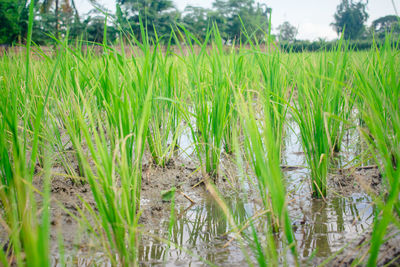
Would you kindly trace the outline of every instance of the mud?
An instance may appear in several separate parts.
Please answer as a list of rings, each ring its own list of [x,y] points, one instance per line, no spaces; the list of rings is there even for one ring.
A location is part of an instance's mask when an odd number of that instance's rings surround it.
[[[349,245],[338,253],[329,264],[331,266],[352,266],[356,265],[358,266],[367,264],[367,257],[370,246],[371,234],[372,236],[371,229],[365,233],[365,234],[349,243]],[[400,230],[392,225],[390,225],[386,231],[388,232],[385,237],[385,241],[380,248],[379,255],[377,263],[378,266],[400,266],[400,249],[399,245],[400,241]]]

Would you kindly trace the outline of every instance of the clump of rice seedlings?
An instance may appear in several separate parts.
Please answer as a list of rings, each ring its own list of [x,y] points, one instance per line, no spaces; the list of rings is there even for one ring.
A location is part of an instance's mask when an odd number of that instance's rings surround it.
[[[191,131],[196,153],[201,164],[204,168],[205,173],[213,177],[217,177],[218,173],[225,129],[230,117],[230,97],[232,93],[226,74],[224,63],[224,53],[222,45],[222,39],[216,27],[214,27],[212,31],[208,32],[206,40],[202,43],[185,31],[187,37],[186,48],[189,54],[185,61],[187,67],[188,85],[190,89],[190,104],[185,115],[186,119]],[[207,53],[207,45],[212,32],[214,37],[210,54]],[[192,40],[200,47],[200,51],[196,53]],[[180,48],[183,54],[182,46]]]
[[[169,42],[164,53],[156,44],[157,50],[153,52],[156,53],[154,65],[154,70],[157,74],[155,76],[155,83],[153,95],[153,100],[151,116],[147,138],[150,152],[155,163],[160,166],[164,167],[171,158],[177,146],[177,141],[181,132],[180,130],[182,117],[179,110],[179,103],[183,96],[181,90],[177,69],[175,66],[174,58],[170,57],[170,42]],[[156,41],[158,45],[159,40]]]
[[[327,192],[327,178],[329,160],[332,156],[334,151],[338,151],[340,147],[344,131],[343,123],[348,119],[351,113],[351,105],[344,87],[346,78],[347,50],[346,45],[343,49],[340,41],[335,51],[330,52],[326,51],[322,52],[315,63],[304,55],[302,62],[298,62],[302,67],[302,71],[294,77],[298,96],[292,109],[292,114],[298,125],[300,130],[300,135],[307,162],[311,170],[311,181],[313,197],[320,198],[325,197]]]
[[[334,156],[334,152],[339,152],[346,128],[345,126],[352,114],[354,93],[349,88],[351,82],[348,69],[349,56],[350,50],[343,40],[340,40],[336,48],[330,51],[325,50],[315,55],[304,54],[298,63],[301,67],[301,71],[296,75],[294,75],[294,88],[297,89],[297,98],[293,102],[292,114],[298,125],[300,130],[300,135],[307,162],[311,170],[311,174],[313,197],[320,198],[326,196],[326,179],[328,171],[329,160]]]
[[[241,111],[241,117],[244,131],[244,135],[246,155],[249,159],[257,181],[258,189],[264,208],[270,212],[268,217],[267,244],[260,244],[257,232],[253,233],[257,247],[256,252],[260,265],[265,265],[265,261],[274,265],[278,264],[279,258],[273,238],[273,234],[277,229],[281,229],[286,237],[288,247],[290,248],[295,259],[297,262],[297,255],[296,244],[288,212],[287,208],[285,184],[280,165],[281,138],[281,134],[283,130],[277,127],[283,127],[283,123],[279,123],[271,121],[272,117],[278,120],[284,120],[283,115],[287,112],[279,113],[272,99],[268,96],[260,95],[260,100],[263,104],[263,109],[264,119],[258,120],[251,102],[247,104],[241,98],[239,107]],[[269,115],[274,112],[274,116]]]
[[[400,185],[400,170],[399,166],[400,158],[400,93],[399,42],[392,49],[390,38],[387,38],[382,48],[375,47],[373,51],[368,55],[369,59],[369,65],[360,65],[355,68],[355,83],[354,87],[355,93],[360,97],[359,109],[364,125],[360,126],[361,133],[372,149],[373,155],[382,175],[382,180],[386,193],[380,196],[374,197],[376,205],[379,211],[376,215],[373,229],[368,266],[375,266],[376,264],[380,246],[382,244],[388,225],[393,222],[399,225],[400,205],[399,199]]]
[[[35,188],[33,187],[34,167],[38,158],[38,146],[44,144],[39,144],[40,125],[43,119],[48,99],[48,95],[53,77],[51,77],[45,94],[40,94],[40,89],[33,87],[29,89],[37,98],[37,105],[29,105],[27,101],[18,97],[23,92],[24,87],[8,87],[4,80],[0,81],[0,91],[3,96],[0,101],[0,151],[0,202],[2,208],[0,222],[6,229],[9,240],[8,245],[0,249],[0,263],[4,266],[11,266],[16,264],[20,266],[50,266],[49,250],[50,216],[49,210],[50,200],[49,171],[50,165],[47,157],[43,158],[45,174],[43,180],[42,204],[38,207],[35,197]],[[27,87],[29,81],[29,66],[30,48],[33,20],[33,2],[31,2],[29,20],[26,65],[26,77],[25,82]],[[19,114],[20,100],[22,105],[31,116],[35,118],[33,123],[35,127],[33,132],[28,131],[26,123],[22,123],[22,130],[18,130],[21,124]]]
[[[325,51],[322,53],[318,54],[318,64],[312,73],[315,85],[320,88],[321,93],[325,100],[324,112],[326,113],[325,120],[325,124],[329,142],[332,152],[340,152],[342,140],[345,130],[344,123],[347,122],[350,116],[353,106],[352,98],[353,98],[352,92],[347,88],[349,54],[350,52],[348,47],[345,42],[341,39],[336,47],[331,51]]]
[[[313,197],[321,198],[326,196],[327,188],[327,184],[326,180],[328,169],[328,162],[330,151],[329,141],[325,126],[325,101],[323,92],[324,88],[320,88],[316,83],[315,85],[312,74],[306,71],[302,68],[301,74],[296,76],[297,101],[294,101],[294,105],[292,108],[292,115],[298,125],[303,148],[308,165],[311,171],[311,184]],[[307,63],[303,58],[303,62],[298,63],[305,67]]]
[[[127,58],[120,55],[114,49],[103,45],[104,53],[100,60],[92,59],[94,66],[87,65],[89,72],[76,73],[77,86],[76,91],[67,84],[65,90],[71,93],[65,95],[67,100],[59,99],[57,101],[67,101],[71,107],[68,114],[61,117],[75,147],[85,175],[85,181],[89,182],[98,211],[94,210],[89,204],[85,205],[95,220],[95,227],[91,230],[98,235],[113,265],[131,266],[137,264],[137,244],[138,240],[137,227],[140,214],[140,201],[142,170],[142,160],[149,123],[155,77],[154,66],[154,53],[150,52],[150,47],[146,44],[139,44],[144,57],[134,58],[129,63]],[[86,58],[76,54],[76,60],[87,62]],[[60,108],[65,104],[59,103]],[[80,89],[81,84],[86,87]],[[66,53],[72,53],[71,49]]]
[[[79,96],[86,87],[91,83],[89,79],[92,71],[88,63],[92,61],[90,57],[83,59],[80,52],[72,54],[72,49],[68,47],[67,41],[60,43],[59,53],[60,61],[58,70],[60,75],[52,94],[55,100],[55,105],[57,113],[55,113],[52,122],[55,133],[54,140],[55,149],[59,152],[60,158],[64,168],[69,176],[75,179],[84,177],[83,167],[77,151],[78,144],[82,143],[83,139],[78,119],[74,110],[74,106],[70,104],[70,99],[75,98],[82,109],[83,102],[79,100]],[[72,145],[73,151],[65,151],[63,141],[61,136],[64,129],[69,137],[69,141]],[[68,153],[73,153],[74,159],[77,163],[77,168],[74,168]],[[69,120],[68,128],[64,123]]]
[[[227,154],[233,154],[235,138],[234,136],[239,124],[239,116],[234,95],[236,91],[243,92],[247,87],[249,83],[249,75],[253,74],[253,70],[249,70],[246,66],[251,63],[250,62],[242,50],[244,49],[240,46],[237,52],[234,43],[228,55],[224,57],[225,61],[224,65],[226,66],[225,75],[231,92],[228,96],[228,103],[227,108],[229,109],[227,123],[225,127],[223,142],[224,144],[224,149]]]
[[[257,43],[257,48],[255,52],[255,56],[263,79],[263,83],[260,88],[260,95],[261,93],[260,101],[262,108],[262,115],[268,117],[265,121],[271,124],[271,130],[277,143],[278,151],[278,159],[281,159],[282,143],[284,139],[284,126],[287,115],[288,108],[287,104],[290,100],[291,96],[290,87],[287,78],[287,73],[284,67],[280,51],[272,51],[273,47],[270,47],[266,53],[262,53],[259,45]]]
[[[86,178],[90,185],[98,210],[97,214],[90,205],[86,205],[95,219],[103,245],[108,251],[108,255],[112,263],[124,266],[129,266],[137,264],[137,228],[139,216],[142,167],[143,145],[145,139],[150,109],[152,88],[148,88],[145,102],[141,104],[143,108],[137,117],[130,116],[124,119],[134,121],[136,130],[122,137],[112,134],[120,131],[115,131],[113,123],[104,119],[93,106],[93,99],[85,95],[80,95],[85,110],[81,109],[77,103],[71,99],[74,103],[76,114],[92,162],[89,161],[83,145],[78,143],[78,152],[83,165]],[[128,147],[126,142],[130,139],[134,139],[134,148]]]
[[[6,101],[1,101],[9,107],[6,109],[0,108],[0,131],[3,133],[0,138],[0,202],[2,208],[0,222],[6,229],[8,236],[8,242],[6,246],[0,248],[0,262],[2,266],[11,266],[15,263],[20,266],[50,266],[49,250],[50,228],[50,178],[49,174],[50,164],[49,154],[43,158],[43,186],[41,194],[42,198],[42,202],[39,206],[35,199],[36,190],[32,183],[34,174],[26,160],[30,153],[24,149],[19,138],[20,133],[17,128],[18,122],[14,116],[10,102]],[[35,162],[34,157],[30,157],[31,162]],[[36,145],[44,145],[39,143]],[[51,148],[47,145],[47,149]]]

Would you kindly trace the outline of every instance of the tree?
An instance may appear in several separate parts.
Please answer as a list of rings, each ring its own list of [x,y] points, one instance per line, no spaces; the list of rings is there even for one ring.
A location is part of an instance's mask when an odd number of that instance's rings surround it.
[[[132,28],[136,36],[140,39],[140,20],[146,26],[148,35],[150,39],[154,39],[156,34],[159,36],[170,34],[171,28],[180,18],[180,14],[173,4],[172,0],[160,0],[156,1],[152,0],[144,0],[140,1],[134,0],[117,0],[117,4],[122,6],[116,10],[121,14],[117,14],[118,19],[121,24],[121,28],[126,29]],[[129,24],[127,28],[123,19],[126,18]]]
[[[212,20],[216,21],[221,32],[226,34],[221,34],[226,41],[241,40],[245,40],[246,38],[243,33],[244,28],[246,30],[247,34],[260,39],[268,32],[268,16],[271,11],[265,4],[255,3],[255,0],[215,0],[213,7],[218,15]]]
[[[366,7],[369,2],[355,2],[352,0],[342,0],[342,2],[338,5],[336,13],[334,15],[335,22],[331,24],[339,36],[343,31],[343,37],[346,39],[350,39],[354,40],[360,37],[365,29],[365,23],[369,16],[366,11]]]
[[[12,44],[18,41],[21,42],[26,35],[27,31],[28,11],[28,5],[27,0],[0,0],[0,44]]]
[[[295,39],[298,33],[298,31],[296,27],[292,25],[287,21],[286,21],[279,25],[277,29],[279,32],[279,41],[289,42],[293,42]]]
[[[400,17],[393,15],[389,15],[377,19],[372,22],[372,26],[371,27],[376,36],[381,38],[385,36],[385,34],[390,33],[392,33],[398,35],[400,32]]]
[[[68,29],[70,32],[70,38],[76,38],[83,34],[84,27],[80,20],[78,11],[75,5],[75,0],[38,0],[36,6],[36,13],[34,26],[32,39],[39,44],[46,44],[51,40],[48,36],[53,36],[58,39],[65,37]]]
[[[92,17],[88,17],[83,23],[85,25],[84,34],[85,40],[92,42],[99,43],[103,43],[104,39],[104,33],[105,17],[99,14],[96,15]],[[110,43],[111,42],[115,41],[117,34],[117,32],[113,26],[108,25],[107,28],[107,39]]]
[[[210,18],[212,11],[209,9],[203,8],[201,7],[187,6],[184,11],[184,14],[182,19],[182,23],[188,31],[189,31],[199,39],[204,41],[208,28],[211,28],[210,21],[209,17]]]

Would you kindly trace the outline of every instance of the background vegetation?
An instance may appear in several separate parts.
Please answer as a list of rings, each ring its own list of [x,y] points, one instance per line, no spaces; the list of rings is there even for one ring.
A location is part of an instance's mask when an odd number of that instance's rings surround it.
[[[312,43],[295,39],[299,30],[287,21],[279,25],[269,25],[269,16],[273,10],[264,4],[257,3],[253,0],[215,0],[212,4],[212,9],[193,6],[187,6],[183,11],[179,11],[174,5],[173,0],[162,0],[158,1],[148,0],[143,1],[129,0],[116,0],[116,10],[114,14],[104,12],[104,8],[95,0],[90,0],[94,8],[88,13],[83,15],[79,13],[74,0],[36,0],[34,6],[35,21],[32,38],[33,42],[40,45],[49,45],[55,42],[53,38],[67,37],[71,40],[82,39],[86,41],[103,43],[104,25],[107,25],[107,42],[113,43],[120,38],[126,39],[122,32],[133,32],[138,41],[141,37],[140,30],[140,19],[148,30],[148,37],[154,40],[157,36],[170,35],[172,29],[178,25],[184,26],[193,35],[200,40],[204,41],[207,30],[212,28],[213,24],[217,24],[221,37],[225,44],[236,43],[244,40],[245,30],[259,40],[268,32],[269,26],[276,28],[278,32],[273,38],[281,43],[286,48],[292,48],[296,51],[304,50],[313,51],[320,49],[329,44],[323,39]],[[382,39],[387,32],[392,32],[392,37],[397,38],[400,32],[398,16],[388,15],[375,20],[369,25],[365,25],[369,16],[366,10],[368,3],[363,1],[343,0],[338,6],[331,25],[340,37],[343,33],[344,39],[352,41],[357,49],[371,48],[373,38]],[[0,16],[4,19],[0,20],[0,44],[9,45],[26,42],[29,0],[0,0]],[[163,40],[168,41],[168,37]]]

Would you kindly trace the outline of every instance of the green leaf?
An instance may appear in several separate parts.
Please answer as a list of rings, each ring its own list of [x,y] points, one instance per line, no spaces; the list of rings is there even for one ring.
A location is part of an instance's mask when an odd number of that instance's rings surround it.
[[[174,197],[176,191],[176,187],[173,187],[168,190],[162,190],[161,192],[162,200],[165,201],[171,201]]]

